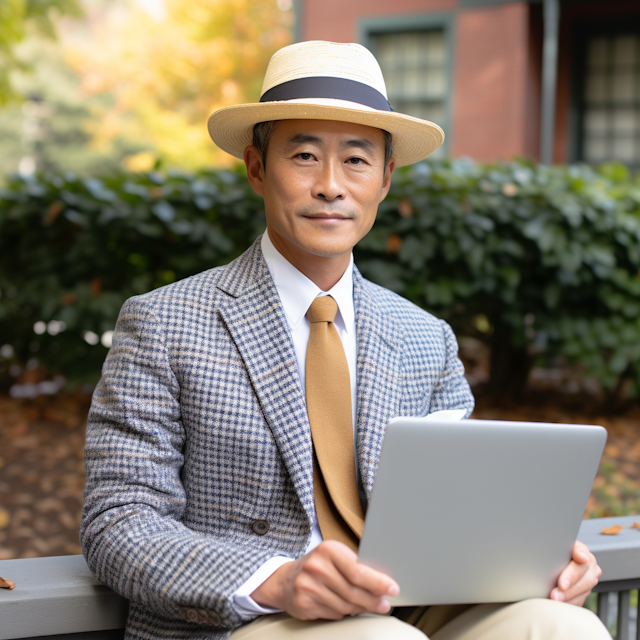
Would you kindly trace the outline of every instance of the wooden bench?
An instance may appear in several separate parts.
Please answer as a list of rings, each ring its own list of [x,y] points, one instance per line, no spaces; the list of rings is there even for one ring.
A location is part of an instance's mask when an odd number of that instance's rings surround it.
[[[63,640],[114,640],[123,638],[129,602],[96,580],[90,572],[82,555],[27,559],[0,561],[0,576],[10,579],[18,585],[12,590],[0,589],[0,639],[5,640],[20,638],[49,638],[54,635]]]
[[[636,615],[636,631],[633,639],[630,632],[631,624],[630,597],[632,590],[640,589],[640,530],[630,528],[634,522],[640,522],[640,516],[619,517],[587,520],[582,522],[578,538],[587,545],[596,557],[603,572],[600,581],[595,590],[598,594],[598,616],[609,626],[610,620],[610,608],[611,600],[610,593],[617,593],[617,632],[615,640],[640,640],[640,597]],[[600,530],[619,524],[624,527],[619,534],[611,536],[601,534]]]
[[[29,559],[0,561],[0,576],[13,580],[18,586],[13,590],[0,589],[0,640],[34,639],[55,637],[59,640],[122,640],[128,607],[126,600],[93,578],[82,555]],[[603,571],[600,583],[596,589],[598,593],[598,614],[608,625],[610,616],[611,592],[617,593],[617,640],[640,640],[640,624],[633,639],[630,634],[630,591],[640,588],[640,530],[629,528],[639,517],[630,517],[587,520],[582,523],[578,538],[587,544],[596,556]],[[606,536],[599,533],[604,528],[615,524],[623,525],[623,530],[618,536]]]

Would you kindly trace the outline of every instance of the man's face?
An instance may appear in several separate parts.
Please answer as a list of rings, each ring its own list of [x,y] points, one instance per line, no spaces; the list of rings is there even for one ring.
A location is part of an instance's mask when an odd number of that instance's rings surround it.
[[[315,120],[284,120],[278,122],[270,138],[265,170],[255,147],[248,147],[245,154],[251,186],[264,198],[269,234],[276,247],[294,264],[317,257],[348,256],[357,242],[368,233],[374,223],[379,203],[386,197],[395,160],[390,160],[385,172],[384,159],[385,151],[384,136],[380,129],[349,123]]]

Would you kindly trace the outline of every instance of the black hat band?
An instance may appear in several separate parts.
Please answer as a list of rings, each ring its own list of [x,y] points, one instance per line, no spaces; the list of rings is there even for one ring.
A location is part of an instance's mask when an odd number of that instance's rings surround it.
[[[315,98],[344,100],[361,104],[377,110],[386,111],[393,111],[388,101],[383,94],[372,87],[360,82],[344,78],[320,76],[316,77],[306,77],[287,81],[268,90],[261,96],[260,102],[268,102]]]

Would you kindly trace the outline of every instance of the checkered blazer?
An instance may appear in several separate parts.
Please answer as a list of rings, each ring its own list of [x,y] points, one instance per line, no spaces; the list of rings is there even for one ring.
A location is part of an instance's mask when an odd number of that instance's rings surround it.
[[[127,301],[122,308],[101,379],[95,391],[88,422],[85,457],[87,475],[81,531],[82,552],[95,576],[131,601],[126,638],[150,640],[222,639],[252,617],[237,612],[231,595],[268,559],[277,554],[300,558],[309,542],[314,514],[310,428],[290,331],[258,241],[245,253],[227,266],[210,270]],[[460,408],[470,413],[474,403],[458,357],[456,340],[448,325],[393,293],[366,280],[354,268],[354,299],[357,341],[357,448],[360,473],[367,496],[371,494],[386,423],[397,415],[424,415],[438,410]]]

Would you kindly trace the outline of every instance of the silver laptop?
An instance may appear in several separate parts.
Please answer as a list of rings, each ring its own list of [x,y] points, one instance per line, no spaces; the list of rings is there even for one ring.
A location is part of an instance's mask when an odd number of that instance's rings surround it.
[[[562,569],[568,564],[606,440],[606,429],[596,426],[477,420],[449,421],[429,421],[423,418],[395,418],[388,426],[359,549],[359,560],[388,574],[398,582],[402,593],[391,600],[393,605],[416,605],[509,602],[535,597],[548,597]]]

